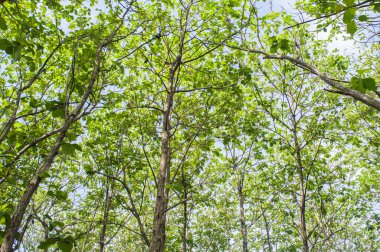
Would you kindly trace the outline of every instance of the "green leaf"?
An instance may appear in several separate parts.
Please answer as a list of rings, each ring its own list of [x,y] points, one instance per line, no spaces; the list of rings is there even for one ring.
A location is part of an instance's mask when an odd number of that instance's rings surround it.
[[[274,36],[273,36],[269,38],[269,41],[271,45],[270,48],[270,52],[272,53],[276,53],[278,49],[279,44],[277,38]]]
[[[351,78],[350,83],[351,88],[352,88],[363,93],[367,92],[366,91],[366,89],[364,88],[362,80],[359,78],[354,76],[354,77]]]
[[[0,48],[1,50],[5,50],[9,47],[12,46],[11,42],[6,39],[0,39]]]
[[[289,43],[290,41],[286,39],[281,39],[279,45],[280,49],[284,51],[288,51],[289,49]]]
[[[375,4],[377,5],[373,5],[375,6],[373,7],[375,12],[380,12],[380,4]]]
[[[74,241],[73,237],[69,236],[66,237],[60,241],[58,245],[59,249],[61,249],[62,252],[68,252],[72,251],[74,243]]]
[[[33,108],[38,108],[41,104],[41,103],[32,97],[29,103],[29,105]]]
[[[54,245],[59,241],[59,238],[55,237],[50,237],[52,238],[48,238],[43,242],[41,242],[38,247],[40,249],[41,249],[45,250]]]
[[[33,72],[36,70],[36,64],[34,62],[30,62],[28,63],[29,69],[32,73]]]
[[[12,55],[13,59],[16,61],[20,60],[21,56],[21,51],[19,48],[17,51],[16,49]]]
[[[64,118],[65,116],[65,111],[62,109],[56,109],[52,111],[52,116],[58,118],[58,117],[60,118]]]
[[[65,241],[58,244],[59,249],[63,250],[61,251],[64,252],[68,252],[72,251],[73,247],[73,243],[72,243]]]
[[[15,144],[17,137],[18,136],[14,133],[10,133],[12,134],[9,134],[7,140],[8,144],[12,145]]]
[[[345,7],[345,6],[341,4],[337,4],[335,7],[335,12],[339,12],[343,10]]]
[[[53,221],[53,223],[52,221],[50,225],[54,227],[58,226],[58,227],[62,228],[66,225],[62,222],[58,221]]]
[[[48,197],[49,196],[55,196],[54,192],[50,190],[47,192]]]
[[[46,171],[44,172],[39,175],[41,178],[45,178],[50,177],[50,173],[49,175],[48,171]]]
[[[55,195],[58,200],[62,200],[63,201],[67,199],[68,197],[68,193],[64,191],[59,191],[61,190],[57,191]]]
[[[362,21],[363,22],[368,20],[368,16],[366,15],[361,15],[358,17],[359,21]]]
[[[45,101],[45,106],[47,110],[52,111],[59,109],[63,109],[64,105],[62,102],[55,100],[51,101]]]
[[[15,47],[12,45],[8,46],[6,49],[5,47],[5,52],[10,55],[12,55],[15,51]]]
[[[343,3],[347,6],[352,6],[355,2],[355,0],[343,0]]]
[[[5,20],[0,15],[0,29],[3,30],[7,30],[8,28],[8,27]]]
[[[276,46],[272,45],[270,48],[270,52],[273,53],[277,53],[278,49],[277,44]]]
[[[363,86],[366,90],[370,90],[376,92],[377,90],[377,88],[375,80],[372,78],[366,78],[362,79]]]
[[[13,212],[14,210],[14,206],[8,203],[6,203],[1,205],[0,206],[0,212]]]
[[[8,213],[4,212],[0,212],[0,224],[5,225],[9,224],[9,223],[11,219],[10,215]]]
[[[70,155],[74,154],[76,149],[74,145],[73,144],[65,143],[63,145],[62,143],[61,149],[63,154]]]
[[[88,164],[85,164],[87,165],[83,165],[85,166],[83,167],[85,171],[88,175],[93,175],[94,173],[92,166]]]
[[[357,29],[356,23],[353,21],[347,24],[347,32],[352,35],[354,35],[356,33]]]
[[[81,85],[78,83],[75,85],[75,90],[77,91],[79,96],[83,96],[84,92],[85,92],[85,88]]]
[[[5,232],[0,230],[0,242],[1,244],[5,235]]]
[[[73,148],[74,146],[75,150],[82,151],[82,150],[81,146],[77,144],[73,144]]]
[[[354,21],[354,18],[356,13],[356,9],[354,8],[349,8],[351,9],[347,9],[344,13],[343,18],[343,22],[348,25],[350,23]]]

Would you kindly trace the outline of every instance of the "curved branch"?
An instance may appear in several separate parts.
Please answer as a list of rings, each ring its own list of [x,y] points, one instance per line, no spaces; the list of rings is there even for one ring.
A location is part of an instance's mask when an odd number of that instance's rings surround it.
[[[284,55],[276,55],[268,54],[267,52],[259,50],[243,48],[235,46],[227,45],[230,48],[240,50],[251,53],[259,54],[264,55],[264,59],[286,60],[301,68],[307,70],[316,76],[330,86],[338,90],[342,94],[353,98],[379,111],[380,111],[380,101],[377,100],[368,95],[366,95],[356,90],[349,88],[338,83],[338,81],[328,77],[328,76],[321,72],[315,67],[299,59],[294,58],[290,56]]]

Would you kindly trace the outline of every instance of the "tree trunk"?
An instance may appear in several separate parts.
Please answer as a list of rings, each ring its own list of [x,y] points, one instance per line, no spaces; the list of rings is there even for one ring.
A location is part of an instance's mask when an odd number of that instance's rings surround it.
[[[41,174],[49,170],[54,159],[58,153],[59,148],[61,145],[65,137],[67,131],[72,122],[72,120],[67,121],[49,154],[45,160],[41,167],[31,180],[18,203],[16,208],[12,216],[10,224],[6,227],[4,239],[0,249],[1,252],[9,252],[14,251],[12,247],[14,242],[15,236],[22,221],[24,214],[29,203],[34,193],[37,189],[42,179]]]
[[[303,251],[305,252],[309,252],[309,247],[308,240],[305,213],[306,215],[306,191],[304,186],[303,167],[301,157],[301,149],[298,142],[297,131],[297,127],[295,115],[296,114],[292,113],[292,122],[293,138],[295,146],[296,155],[297,163],[297,169],[299,177],[299,190],[300,194],[299,205],[299,212],[300,210],[299,216],[300,220],[301,232],[300,231],[303,247]]]
[[[237,190],[238,190],[239,199],[240,209],[240,224],[241,228],[242,240],[243,252],[248,252],[248,246],[247,231],[245,215],[244,202],[243,188],[244,178],[244,174],[242,174],[242,177],[238,184]]]
[[[182,252],[187,252],[187,223],[188,219],[187,212],[187,199],[188,195],[187,188],[186,180],[185,179],[184,168],[182,165],[182,184],[184,189],[183,202],[184,200],[183,211],[183,219],[182,238]]]
[[[100,70],[100,57],[101,51],[105,44],[103,44],[97,49],[95,59],[95,66],[93,70],[90,82],[87,88],[86,92],[83,96],[80,102],[75,109],[75,112],[71,114],[67,114],[65,122],[61,129],[56,141],[50,152],[42,165],[38,170],[29,183],[26,189],[21,197],[13,214],[9,225],[6,227],[5,234],[0,250],[0,252],[10,252],[14,249],[12,247],[14,242],[15,236],[22,221],[25,211],[29,204],[32,197],[39,186],[42,179],[41,174],[49,170],[54,160],[58,153],[59,149],[65,138],[66,134],[70,127],[78,118],[83,107],[91,93],[95,82],[97,80],[98,74]]]
[[[107,185],[105,201],[104,209],[103,218],[102,228],[99,241],[99,252],[103,252],[105,247],[105,239],[108,221],[109,211],[111,206],[113,190],[113,186],[112,184],[110,189],[108,186],[109,185]]]
[[[14,251],[17,251],[20,247],[22,243],[22,241],[28,227],[29,227],[30,221],[31,223],[33,219],[33,215],[31,213],[26,220],[26,222],[21,232],[20,231],[20,235],[17,243],[14,249]]]
[[[270,234],[270,230],[269,225],[267,219],[265,215],[265,211],[264,209],[260,210],[262,211],[263,219],[265,224],[266,232],[268,247],[268,251],[271,252],[272,250],[271,241]]]
[[[166,236],[165,230],[166,226],[166,211],[168,204],[168,196],[169,192],[166,186],[167,183],[170,179],[170,157],[171,153],[170,148],[170,137],[171,132],[170,125],[170,119],[173,102],[174,92],[174,77],[178,62],[174,63],[170,70],[170,76],[169,83],[168,92],[164,107],[163,114],[163,122],[161,140],[161,151],[160,166],[157,184],[157,192],[153,224],[152,240],[149,249],[150,252],[163,252],[165,244]]]

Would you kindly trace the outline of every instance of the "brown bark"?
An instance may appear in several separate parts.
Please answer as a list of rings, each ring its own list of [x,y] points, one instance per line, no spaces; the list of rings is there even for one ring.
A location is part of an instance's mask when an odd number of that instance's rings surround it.
[[[157,192],[154,215],[152,237],[149,249],[150,252],[163,252],[165,247],[166,233],[165,234],[166,224],[166,215],[168,204],[169,189],[165,186],[170,183],[170,163],[171,153],[170,144],[171,132],[170,119],[172,111],[173,101],[176,90],[176,85],[178,80],[175,80],[175,77],[182,63],[183,65],[182,59],[183,51],[187,30],[189,11],[194,1],[191,1],[185,8],[184,21],[180,17],[180,37],[178,53],[176,59],[170,64],[169,77],[169,85],[166,87],[167,95],[163,111],[163,121],[161,139],[161,149],[160,166],[157,183]]]
[[[171,111],[173,103],[174,89],[174,79],[175,69],[173,66],[170,70],[170,84],[166,100],[164,107],[163,118],[163,123],[161,139],[161,150],[160,167],[158,176],[157,187],[157,192],[154,216],[152,238],[149,250],[151,252],[163,252],[164,250],[166,235],[165,231],[166,225],[166,209],[168,205],[168,189],[165,187],[168,180],[170,180],[170,157],[171,153],[170,148],[170,121]]]
[[[169,191],[166,187],[166,184],[170,183],[170,156],[171,158],[170,142],[171,132],[170,119],[172,111],[173,101],[176,88],[175,76],[182,63],[182,57],[185,38],[187,30],[187,22],[191,4],[186,7],[186,11],[185,24],[182,24],[182,17],[180,20],[181,33],[179,47],[178,55],[174,61],[170,64],[169,79],[169,84],[167,88],[167,97],[164,105],[163,114],[163,120],[161,140],[161,149],[160,166],[157,183],[157,192],[154,216],[152,238],[149,249],[150,252],[163,252],[165,245],[166,235],[165,231],[166,227],[166,210],[168,206],[168,199]]]

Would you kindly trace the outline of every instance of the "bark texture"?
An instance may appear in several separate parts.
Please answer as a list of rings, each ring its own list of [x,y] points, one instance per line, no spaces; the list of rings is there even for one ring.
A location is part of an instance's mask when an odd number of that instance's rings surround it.
[[[173,81],[171,81],[170,89],[168,93],[164,107],[163,118],[163,123],[161,139],[161,151],[160,166],[157,183],[157,193],[155,207],[154,217],[152,238],[149,250],[151,252],[160,252],[164,251],[165,242],[166,236],[165,230],[166,224],[166,209],[168,205],[168,191],[165,186],[168,180],[169,182],[170,170],[170,157],[171,153],[170,148],[170,118],[173,101],[173,96],[174,94],[172,85]],[[173,68],[171,69],[172,78],[174,78]]]

